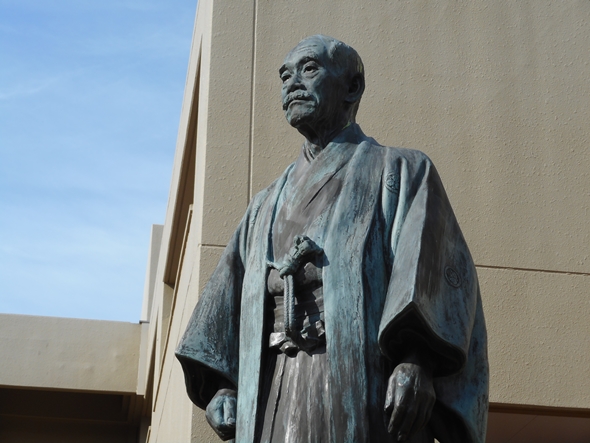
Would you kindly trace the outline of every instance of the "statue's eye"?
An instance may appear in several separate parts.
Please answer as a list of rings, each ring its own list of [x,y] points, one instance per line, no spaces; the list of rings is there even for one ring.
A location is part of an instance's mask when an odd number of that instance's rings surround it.
[[[312,63],[305,65],[303,71],[307,73],[311,73],[317,71],[318,69],[317,65],[316,65]]]
[[[285,83],[291,76],[287,73],[285,73],[280,76],[282,82]]]

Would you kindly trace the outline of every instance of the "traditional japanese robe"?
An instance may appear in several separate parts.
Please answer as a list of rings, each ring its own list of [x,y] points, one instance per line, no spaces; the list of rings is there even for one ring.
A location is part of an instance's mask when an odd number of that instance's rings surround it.
[[[309,201],[302,194],[321,199],[323,191],[338,182],[338,191],[329,202],[329,219],[314,241],[323,249],[322,281],[328,389],[316,399],[327,412],[328,422],[319,418],[317,425],[325,428],[331,442],[370,443],[395,441],[386,431],[383,409],[388,376],[417,340],[427,343],[435,365],[434,382],[437,399],[429,426],[440,443],[483,443],[485,438],[488,398],[488,374],[486,333],[475,267],[436,170],[428,157],[419,151],[385,147],[364,136],[357,125],[352,125],[322,151],[312,163],[299,188],[285,189],[293,164],[272,184],[254,197],[198,302],[176,354],[183,367],[189,397],[198,407],[205,408],[222,381],[235,387],[238,393],[236,443],[259,442],[265,426],[261,392],[268,355],[268,332],[265,328],[265,303],[270,262],[275,261],[272,235],[275,219],[285,201],[306,205]],[[280,401],[296,401],[297,392]],[[302,436],[291,441],[308,441]]]

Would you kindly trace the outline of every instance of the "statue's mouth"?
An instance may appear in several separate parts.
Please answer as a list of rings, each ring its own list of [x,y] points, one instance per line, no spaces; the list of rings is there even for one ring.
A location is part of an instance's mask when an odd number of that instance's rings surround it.
[[[287,96],[283,103],[283,110],[287,110],[287,109],[291,104],[296,103],[294,104],[299,104],[303,102],[312,100],[312,96],[307,93],[303,91],[295,91]]]

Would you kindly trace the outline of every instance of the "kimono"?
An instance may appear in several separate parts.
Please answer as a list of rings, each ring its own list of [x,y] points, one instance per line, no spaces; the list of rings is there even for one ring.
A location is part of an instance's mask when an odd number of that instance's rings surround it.
[[[264,385],[268,385],[269,333],[267,326],[269,263],[276,262],[273,231],[284,204],[290,205],[290,213],[305,214],[310,204],[320,209],[313,214],[321,227],[312,231],[312,240],[322,248],[321,273],[323,288],[323,325],[325,336],[325,353],[319,366],[326,388],[316,392],[322,413],[310,424],[309,414],[300,428],[297,415],[287,426],[291,435],[271,441],[376,443],[396,441],[387,432],[383,409],[388,376],[418,339],[427,344],[431,359],[435,362],[434,379],[436,402],[428,428],[441,443],[484,443],[488,405],[488,370],[486,333],[476,269],[435,167],[425,154],[414,150],[385,147],[365,136],[357,125],[352,125],[311,160],[303,155],[273,183],[254,197],[200,298],[175,354],[183,367],[189,398],[204,410],[220,384],[237,389],[236,443],[260,442],[272,424],[265,418]],[[277,402],[297,402],[298,392],[273,396]],[[296,170],[300,176],[295,187],[290,179]],[[308,162],[302,173],[300,162]]]

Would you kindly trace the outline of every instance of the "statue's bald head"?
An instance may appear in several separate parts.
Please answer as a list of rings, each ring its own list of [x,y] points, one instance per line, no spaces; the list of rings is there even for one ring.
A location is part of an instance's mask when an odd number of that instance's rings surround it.
[[[332,37],[318,34],[306,38],[299,42],[297,46],[291,50],[287,57],[301,48],[310,46],[314,46],[319,49],[323,48],[324,50],[334,75],[346,83],[350,83],[353,79],[360,84],[360,93],[355,103],[351,104],[352,117],[356,116],[361,97],[364,90],[365,81],[364,66],[362,61],[359,55],[355,49],[343,42]]]
[[[351,94],[352,99],[344,104],[350,117],[351,121],[354,121],[359,106],[360,100],[365,89],[365,72],[362,60],[358,54],[353,48],[337,39],[323,35],[314,35],[301,40],[289,53],[285,58],[285,63],[281,68],[280,72],[282,78],[282,73],[289,65],[289,61],[293,64],[300,60],[304,60],[310,58],[321,59],[325,66],[330,72],[333,77],[338,79],[347,89],[356,90],[357,94]]]
[[[359,55],[355,49],[343,42],[332,37],[318,34],[306,38],[299,42],[295,49],[299,47],[307,45],[311,43],[318,45],[324,46],[331,62],[334,68],[338,70],[338,74],[351,77],[358,75],[364,79],[364,65]]]

